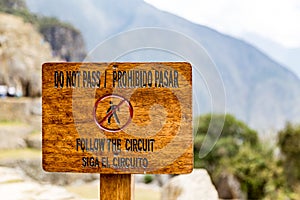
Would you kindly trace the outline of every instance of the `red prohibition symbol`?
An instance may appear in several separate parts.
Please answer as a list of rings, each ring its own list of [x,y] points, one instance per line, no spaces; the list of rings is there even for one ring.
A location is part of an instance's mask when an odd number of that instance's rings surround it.
[[[95,122],[99,128],[105,131],[112,132],[118,132],[122,130],[128,126],[131,121],[133,117],[133,108],[131,104],[128,100],[121,96],[114,94],[109,94],[99,98],[96,102],[94,107],[94,111],[93,113]],[[129,114],[128,119],[124,125],[123,125],[119,128],[112,129],[112,128],[105,127],[103,124],[106,120],[111,118],[114,114],[124,103],[127,104],[129,110]],[[106,114],[104,118],[102,118],[99,122],[97,119],[96,112],[99,105],[103,100],[107,99],[108,98],[114,98],[119,99],[121,100],[119,104],[112,107],[111,108]]]

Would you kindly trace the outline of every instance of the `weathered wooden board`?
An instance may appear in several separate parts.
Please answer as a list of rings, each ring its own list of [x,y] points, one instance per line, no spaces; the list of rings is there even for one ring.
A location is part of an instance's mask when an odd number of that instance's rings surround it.
[[[162,62],[158,63],[45,63],[42,68],[42,106],[43,110],[42,123],[42,131],[43,137],[42,146],[44,170],[51,172],[77,172],[115,174],[146,173],[157,174],[161,173],[170,174],[179,174],[192,172],[193,166],[192,106],[192,69],[190,64],[185,62]]]

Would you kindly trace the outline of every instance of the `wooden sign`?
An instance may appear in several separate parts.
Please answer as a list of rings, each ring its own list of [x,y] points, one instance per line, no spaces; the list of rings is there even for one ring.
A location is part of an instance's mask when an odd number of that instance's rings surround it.
[[[185,62],[162,62],[158,63],[45,63],[42,68],[42,132],[43,138],[42,142],[43,164],[44,170],[51,172],[74,172],[116,174],[146,173],[157,174],[179,174],[192,172],[193,166],[192,106],[192,69],[190,64]]]

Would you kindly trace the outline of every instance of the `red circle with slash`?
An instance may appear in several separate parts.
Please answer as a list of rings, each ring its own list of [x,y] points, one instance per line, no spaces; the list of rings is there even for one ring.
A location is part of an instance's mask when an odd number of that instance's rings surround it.
[[[99,128],[105,131],[112,132],[118,132],[122,130],[129,125],[130,122],[133,117],[133,108],[130,102],[125,98],[121,96],[114,94],[108,94],[98,99],[95,104],[94,109],[94,119]],[[111,129],[104,126],[103,127],[103,122],[113,114],[122,104],[126,103],[128,107],[129,111],[129,115],[130,114],[127,121],[124,125],[119,128],[115,129]],[[114,98],[121,99],[120,103],[112,110],[107,113],[104,118],[99,121],[97,119],[96,113],[99,103],[108,98]]]

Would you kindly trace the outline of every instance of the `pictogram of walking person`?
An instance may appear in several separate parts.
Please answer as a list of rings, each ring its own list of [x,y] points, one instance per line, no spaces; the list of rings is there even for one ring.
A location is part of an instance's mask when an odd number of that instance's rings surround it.
[[[114,102],[110,101],[110,106],[107,111],[106,113],[107,115],[110,111],[114,111],[113,112],[108,118],[108,124],[111,124],[111,120],[112,116],[113,116],[117,124],[119,125],[120,123],[118,116],[116,112],[121,110],[119,108],[119,107],[116,109],[117,106],[112,103]]]

